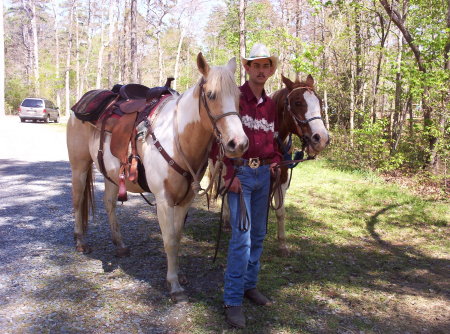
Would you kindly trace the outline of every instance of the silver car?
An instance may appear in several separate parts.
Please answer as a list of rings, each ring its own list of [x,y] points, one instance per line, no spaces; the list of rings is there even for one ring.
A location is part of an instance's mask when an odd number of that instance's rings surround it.
[[[53,122],[58,123],[60,118],[59,109],[50,101],[45,99],[39,98],[25,98],[19,108],[19,115],[21,122],[25,122],[26,120],[30,120],[35,121],[40,120],[47,123],[50,121],[55,121]]]

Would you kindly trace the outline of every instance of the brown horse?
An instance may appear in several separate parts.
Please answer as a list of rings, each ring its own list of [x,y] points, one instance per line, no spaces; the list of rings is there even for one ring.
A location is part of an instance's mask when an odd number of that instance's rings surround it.
[[[271,94],[276,106],[279,125],[278,138],[280,144],[280,149],[284,155],[288,149],[287,144],[290,138],[290,134],[294,134],[298,136],[302,142],[303,149],[308,155],[308,157],[313,158],[317,155],[329,144],[330,138],[325,126],[321,117],[322,107],[321,101],[314,89],[314,78],[309,74],[305,82],[300,82],[298,79],[294,82],[282,75],[282,80],[286,87]],[[279,250],[284,257],[288,254],[288,249],[286,244],[285,227],[285,213],[284,198],[289,185],[288,165],[281,165],[280,187],[280,191],[275,190],[274,195],[278,230]]]
[[[274,92],[271,97],[275,101],[278,124],[278,141],[280,144],[280,151],[285,155],[290,148],[286,147],[292,133],[296,135],[301,139],[303,146],[303,150],[307,153],[309,158],[313,158],[323,150],[328,144],[330,139],[321,117],[321,113],[322,107],[321,102],[314,89],[314,78],[309,74],[305,82],[300,82],[298,79],[294,82],[282,75],[282,80],[286,87]],[[288,249],[286,244],[285,229],[285,215],[284,198],[289,185],[289,166],[283,163],[280,168],[280,176],[279,189],[272,189],[274,192],[274,203],[277,219],[277,232],[279,243],[279,249],[282,256],[288,255]],[[223,210],[223,218],[225,226],[229,226],[229,214],[228,201],[224,197]],[[209,160],[210,178],[214,173],[214,165]],[[221,184],[225,184],[222,179]],[[226,171],[222,173],[225,175]]]
[[[172,298],[177,301],[187,300],[179,281],[178,255],[183,224],[188,210],[196,194],[189,181],[203,176],[205,159],[214,135],[219,139],[225,153],[228,157],[240,157],[248,147],[248,140],[243,130],[238,111],[239,91],[234,79],[236,64],[234,57],[224,66],[210,67],[200,52],[197,58],[198,69],[202,76],[196,85],[181,95],[168,97],[165,104],[159,108],[158,116],[151,125],[156,138],[171,158],[182,168],[195,174],[190,179],[176,171],[160,152],[151,136],[147,136],[144,140],[138,142],[137,150],[145,168],[145,176],[150,189],[155,196],[157,207],[157,213],[167,257],[167,278]],[[75,230],[76,250],[82,252],[91,251],[84,240],[88,221],[88,209],[92,200],[92,162],[99,168],[97,157],[100,141],[100,131],[90,123],[80,121],[72,114],[67,125],[67,144],[72,173],[72,191],[75,216]],[[108,133],[105,140],[103,151],[105,169],[110,180],[105,178],[104,202],[108,216],[113,242],[117,247],[117,254],[122,257],[130,252],[123,242],[115,212],[118,189],[118,181],[120,162],[111,152],[110,147],[111,137]],[[145,191],[137,184],[127,181],[127,191],[141,193]]]

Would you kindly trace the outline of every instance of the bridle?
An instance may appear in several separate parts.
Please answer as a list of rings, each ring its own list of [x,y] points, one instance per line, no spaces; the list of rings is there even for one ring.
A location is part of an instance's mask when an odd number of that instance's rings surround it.
[[[292,110],[290,104],[290,96],[293,92],[297,90],[304,89],[314,94],[315,96],[315,92],[313,88],[306,86],[300,86],[302,87],[297,87],[291,90],[288,94],[285,99],[285,110],[286,108],[295,123],[298,133],[299,137],[302,139],[303,145],[303,149],[309,144],[310,138],[305,135],[303,129],[302,131],[302,127],[307,126],[311,121],[316,120],[322,120],[322,116],[315,116],[308,119],[303,120],[298,117]]]
[[[303,120],[299,119],[297,115],[294,114],[292,110],[291,111],[289,96],[295,91],[301,89],[305,89],[315,95],[314,89],[310,87],[306,86],[301,86],[303,87],[299,87],[295,88],[290,92],[287,94],[285,102],[285,106],[294,120],[298,126],[302,125],[306,125],[310,122],[314,120],[318,119],[322,120],[322,117],[320,116],[311,117],[311,118]]]
[[[228,112],[218,115],[213,115],[210,109],[207,101],[205,92],[204,88],[204,84],[207,82],[202,78],[199,84],[200,91],[199,106],[199,111],[200,113],[201,103],[202,101],[206,111],[206,112],[211,122],[213,129],[214,134],[217,140],[219,145],[221,145],[221,149],[223,149],[221,139],[222,135],[220,131],[217,126],[217,122],[221,119],[227,116],[235,115],[239,117],[241,120],[241,115],[237,112],[236,111]]]
[[[186,165],[193,180],[191,186],[195,195],[207,195],[213,185],[213,181],[218,171],[223,168],[215,168],[215,172],[211,178],[210,184],[208,185],[206,189],[202,189],[200,183],[200,174],[205,170],[213,141],[209,141],[205,156],[201,165],[197,172],[194,171],[182,150],[179,140],[179,135],[176,116],[174,120],[175,130],[175,142],[182,159]],[[222,134],[217,126],[217,122],[224,117],[235,115],[242,119],[239,113],[235,111],[228,112],[218,115],[213,115],[209,107],[206,97],[204,86],[206,82],[204,78],[202,78],[199,84],[200,93],[199,102],[199,112],[200,114],[202,102],[212,126],[214,135],[219,146],[219,153],[216,167],[220,166],[223,162],[223,159],[225,155],[225,150],[222,141]],[[178,103],[182,96],[180,96],[177,102],[176,114],[177,116]],[[203,193],[199,193],[201,189]],[[208,207],[209,205],[209,199],[208,201]]]

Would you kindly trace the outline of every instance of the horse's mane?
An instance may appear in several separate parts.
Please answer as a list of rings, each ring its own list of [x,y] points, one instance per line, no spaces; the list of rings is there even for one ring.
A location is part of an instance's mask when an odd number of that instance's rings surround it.
[[[230,95],[237,99],[238,99],[240,95],[240,91],[235,82],[234,74],[230,71],[224,66],[215,66],[210,69],[207,80],[209,89],[214,93],[218,93],[226,95]],[[202,79],[200,77],[199,83]]]

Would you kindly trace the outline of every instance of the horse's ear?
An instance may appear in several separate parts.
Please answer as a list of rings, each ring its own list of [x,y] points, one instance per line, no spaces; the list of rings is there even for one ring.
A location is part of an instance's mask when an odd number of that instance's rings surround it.
[[[286,77],[282,74],[281,73],[282,80],[288,90],[291,91],[293,88],[294,83],[288,78]]]
[[[306,84],[310,87],[313,88],[314,86],[314,81],[313,77],[309,74],[306,80]]]
[[[227,68],[233,73],[235,73],[236,69],[236,57],[232,57],[234,58],[231,58],[227,64]]]
[[[198,69],[203,76],[205,77],[208,75],[210,68],[208,64],[203,56],[201,52],[200,52],[197,57],[197,63]]]

